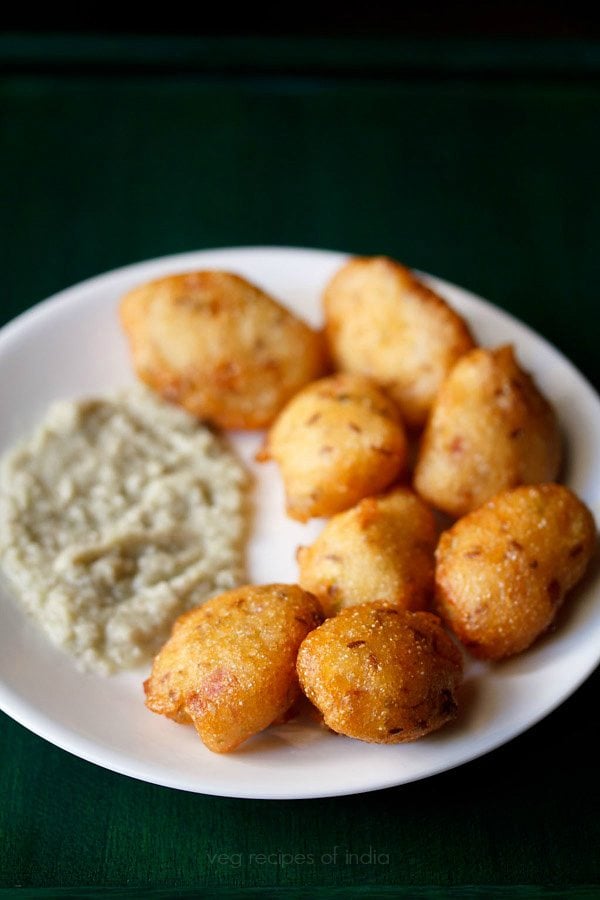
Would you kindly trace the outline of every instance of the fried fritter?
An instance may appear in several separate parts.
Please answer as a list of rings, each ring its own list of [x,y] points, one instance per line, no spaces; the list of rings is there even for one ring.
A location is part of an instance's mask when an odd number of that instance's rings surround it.
[[[520,367],[510,345],[494,349],[475,349],[461,358],[445,380],[436,399],[425,431],[416,466],[414,481],[415,488],[428,502],[452,516],[460,516],[475,509],[500,491],[522,484],[554,481],[560,468],[562,445],[557,418],[552,407],[536,385],[532,377]]]
[[[566,487],[554,484],[519,487],[499,494],[479,509],[462,518],[441,536],[436,555],[436,600],[439,613],[473,655],[481,658],[500,659],[525,650],[550,626],[568,591],[582,578],[593,551],[595,542],[595,524],[589,509]]]
[[[246,586],[230,591],[179,617],[170,638],[154,660],[151,676],[144,683],[147,708],[181,723],[193,723],[203,742],[213,752],[226,752],[233,750],[248,738],[283,717],[300,695],[295,665],[298,648],[305,636],[323,620],[322,611],[316,598],[294,585],[273,584],[262,586]]]
[[[399,263],[386,257],[353,258],[337,272],[327,286],[324,295],[327,340],[336,366],[341,370],[365,374],[381,384],[396,402],[407,425],[414,427],[422,426],[442,381],[457,359],[474,345],[469,329],[463,319],[439,296],[426,286],[408,269]]]
[[[325,723],[334,731],[361,740],[378,743],[398,743],[415,740],[442,726],[457,716],[456,691],[462,679],[462,658],[460,652],[440,625],[437,616],[423,612],[411,612],[376,603],[368,603],[347,608],[308,635],[300,647],[297,666],[301,686],[308,697],[323,714]]]
[[[384,600],[405,609],[418,610],[425,606],[433,592],[434,576],[434,551],[438,539],[433,513],[410,489],[398,488],[387,494],[363,499],[352,509],[334,516],[311,546],[299,548],[297,555],[300,573],[299,584],[318,597],[326,613],[333,614],[342,608],[369,601]]]
[[[343,373],[310,384],[294,397],[278,417],[269,433],[265,447],[257,458],[262,461],[273,459],[279,464],[285,488],[288,515],[303,522],[311,517],[328,516],[349,508],[364,497],[382,491],[398,478],[405,466],[407,447],[405,433],[394,403],[366,377]]]
[[[163,278],[141,285],[123,297],[120,308],[121,322],[128,337],[136,371],[141,379],[165,398],[182,406],[193,414],[225,428],[247,429],[268,427],[285,404],[301,387],[324,373],[326,354],[323,336],[312,329],[260,289],[237,275],[219,271],[200,271]]]

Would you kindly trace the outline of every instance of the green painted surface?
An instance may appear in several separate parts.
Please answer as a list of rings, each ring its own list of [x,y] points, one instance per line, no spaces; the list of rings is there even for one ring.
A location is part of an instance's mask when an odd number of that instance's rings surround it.
[[[600,85],[594,70],[599,48],[568,49],[562,64],[527,67],[519,57],[518,76],[511,75],[511,49],[496,45],[493,71],[476,57],[457,70],[455,47],[445,46],[422,67],[399,55],[378,72],[371,48],[354,71],[350,59],[323,72],[326,44],[291,71],[275,41],[268,69],[234,71],[235,46],[226,48],[225,63],[195,64],[182,73],[163,42],[160,73],[135,66],[122,72],[128,44],[119,44],[114,72],[110,52],[101,71],[91,71],[77,58],[62,72],[44,70],[43,53],[15,54],[0,79],[1,259],[3,277],[0,316],[3,322],[54,292],[110,268],[159,255],[200,248],[246,244],[280,244],[388,254],[474,290],[523,319],[564,351],[598,387],[600,383],[598,360]],[[552,896],[556,887],[570,885],[568,896],[592,896],[598,883],[599,801],[594,723],[599,683],[597,674],[564,706],[530,732],[486,758],[423,782],[360,797],[298,802],[240,801],[178,793],[109,773],[58,750],[2,716],[0,723],[0,887],[46,888],[45,896],[59,896],[58,888],[271,888],[352,885],[366,896],[393,885],[424,886],[417,897],[444,896],[442,886],[455,886],[454,896],[482,896],[473,885],[514,885],[514,896]],[[151,40],[141,57],[152,58]]]

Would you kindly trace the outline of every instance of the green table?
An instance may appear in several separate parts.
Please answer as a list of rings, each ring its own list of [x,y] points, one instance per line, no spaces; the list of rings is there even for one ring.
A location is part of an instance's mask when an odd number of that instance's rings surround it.
[[[599,269],[600,45],[588,43],[487,43],[332,40],[103,39],[20,36],[0,38],[2,224],[3,322],[64,286],[121,264],[184,250],[248,244],[310,246],[389,255],[472,289],[525,320],[565,352],[597,387],[600,382],[597,348]],[[600,684],[597,673],[563,706],[527,733],[486,757],[423,782],[359,797],[297,802],[240,801],[180,793],[119,776],[67,755],[3,716],[0,749],[0,887],[23,896],[129,895],[137,887],[148,897],[222,888],[249,896],[319,896],[325,887],[340,896],[388,896],[398,890],[415,897],[505,896],[508,885],[515,896],[593,897],[600,895],[597,745],[593,732]]]

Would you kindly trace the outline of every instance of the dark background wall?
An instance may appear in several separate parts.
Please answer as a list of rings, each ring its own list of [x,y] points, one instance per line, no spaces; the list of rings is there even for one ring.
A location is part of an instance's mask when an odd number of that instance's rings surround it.
[[[3,13],[0,27],[6,30],[120,32],[155,34],[190,34],[324,35],[382,36],[386,35],[429,36],[434,35],[531,37],[542,36],[561,38],[600,36],[600,15],[596,4],[579,2],[563,3],[539,2],[441,2],[397,3],[373,2],[356,4],[346,3],[319,3],[309,0],[300,4],[239,4],[237,8],[230,4],[175,4],[139,7],[134,14],[123,7],[116,9],[105,3],[89,3],[64,11],[54,4],[33,12],[30,6],[24,11],[14,8]]]

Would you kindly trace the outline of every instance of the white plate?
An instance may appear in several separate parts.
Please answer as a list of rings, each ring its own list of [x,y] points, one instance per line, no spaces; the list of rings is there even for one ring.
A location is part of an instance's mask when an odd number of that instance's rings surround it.
[[[147,712],[143,702],[142,682],[147,669],[106,678],[78,672],[70,659],[49,645],[4,589],[0,597],[0,707],[17,721],[54,744],[98,765],[142,780],[194,792],[248,798],[306,798],[349,794],[402,784],[452,768],[496,748],[530,727],[562,702],[590,674],[600,659],[600,575],[596,567],[560,622],[560,628],[528,652],[499,666],[468,663],[464,706],[458,722],[412,745],[375,746],[329,734],[306,721],[270,729],[249,741],[233,754],[222,756],[207,751],[192,730]],[[2,429],[0,453],[35,425],[53,399],[101,392],[133,380],[127,349],[115,314],[121,293],[146,280],[173,272],[212,267],[232,270],[257,282],[314,325],[320,323],[320,293],[325,283],[346,257],[338,253],[288,248],[245,248],[197,252],[141,263],[90,280],[65,291],[21,316],[0,332],[0,384],[2,388]],[[598,520],[600,491],[600,404],[595,393],[572,365],[544,340],[514,318],[460,289],[432,277],[429,282],[466,316],[481,344],[515,343],[519,356],[557,407],[568,441],[567,483],[590,505]],[[284,517],[281,487],[274,465],[256,466],[252,458],[261,438],[259,434],[233,435],[233,443],[257,476],[256,512],[249,552],[249,575],[254,582],[296,581],[295,548],[317,535],[321,523],[297,524]]]

